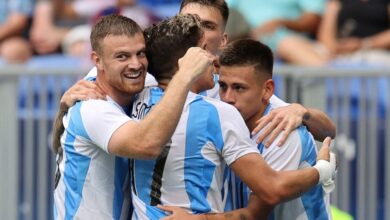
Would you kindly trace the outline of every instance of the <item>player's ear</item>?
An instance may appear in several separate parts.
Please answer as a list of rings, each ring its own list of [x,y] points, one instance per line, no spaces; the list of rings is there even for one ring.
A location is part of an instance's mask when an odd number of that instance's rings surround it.
[[[223,35],[221,41],[220,48],[221,48],[225,47],[228,41],[228,37],[227,33],[223,33]]]
[[[91,59],[94,63],[96,67],[99,71],[98,72],[102,70],[102,66],[100,56],[95,52],[97,51],[92,51],[91,55]]]
[[[274,93],[274,86],[275,88],[274,81],[272,79],[268,79],[267,81],[266,79],[264,86],[264,90],[265,90],[263,98],[267,100],[269,100]]]

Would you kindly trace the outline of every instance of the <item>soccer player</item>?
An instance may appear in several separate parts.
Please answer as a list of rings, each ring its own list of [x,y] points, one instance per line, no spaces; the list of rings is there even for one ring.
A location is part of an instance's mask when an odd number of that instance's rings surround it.
[[[268,138],[265,142],[265,146],[269,146],[278,135],[282,132],[282,136],[279,140],[279,145],[282,145],[287,138],[290,132],[303,123],[306,125],[317,141],[323,141],[326,136],[335,137],[335,126],[326,114],[318,110],[310,108],[306,108],[298,104],[294,104],[288,105],[275,96],[273,96],[270,101],[276,106],[284,106],[276,109],[259,121],[259,126],[253,131],[256,132],[265,127],[264,131],[257,140],[260,144],[267,136]],[[229,14],[229,10],[224,0],[183,0],[180,7],[180,14],[195,14],[200,17],[202,26],[204,31],[204,36],[206,44],[206,49],[214,54],[218,54],[221,49],[225,46],[228,40],[228,36],[225,32],[225,28]],[[81,80],[67,91],[63,96],[61,100],[61,111],[65,110],[77,100],[84,100],[92,98],[104,98],[104,94],[102,95],[93,83],[85,80]],[[213,97],[218,98],[218,84],[216,87],[203,93]],[[154,80],[147,80],[146,83],[147,86],[156,84]],[[54,145],[58,145],[58,135],[54,135]],[[88,75],[93,76],[97,74],[93,68]],[[214,79],[217,79],[217,74]]]
[[[225,203],[224,199],[228,192],[225,182],[229,167],[243,180],[266,205],[274,205],[284,200],[296,197],[303,191],[307,191],[313,186],[329,179],[334,171],[335,161],[329,162],[325,160],[329,155],[329,149],[326,142],[322,150],[319,163],[312,168],[280,173],[274,171],[268,166],[260,155],[256,146],[250,139],[249,131],[238,111],[232,106],[215,99],[210,98],[197,94],[203,91],[215,87],[211,68],[194,83],[188,96],[178,125],[171,139],[164,150],[156,160],[134,160],[132,166],[132,190],[134,210],[133,216],[137,219],[158,219],[167,215],[157,208],[158,204],[179,206],[197,214],[202,213],[214,213],[223,212]],[[195,15],[179,15],[161,22],[145,31],[146,41],[146,52],[149,62],[149,70],[157,80],[159,87],[148,87],[138,94],[133,106],[132,116],[142,118],[158,104],[178,67],[178,58],[189,48],[193,46],[205,47],[206,43],[199,21]]]
[[[274,91],[274,83],[272,79],[273,60],[273,56],[269,47],[257,41],[246,39],[236,41],[229,44],[224,48],[219,60],[221,66],[219,82],[221,100],[234,106],[241,114],[245,121],[248,128],[252,131],[256,126],[256,122],[262,117],[272,112],[275,108],[269,101]],[[304,126],[300,126],[291,132],[286,141],[280,148],[278,145],[278,140],[281,135],[273,141],[269,148],[265,148],[263,143],[258,145],[259,150],[267,163],[275,170],[296,170],[315,165],[317,155],[316,148],[313,137]],[[307,220],[331,219],[329,205],[329,194],[324,192],[321,186],[317,185],[304,194],[300,197],[288,202],[282,203],[274,208],[271,219],[279,220],[288,219],[309,219]],[[236,186],[235,199],[233,206],[235,209],[247,207],[250,191],[237,177],[237,181],[233,184]],[[261,134],[262,130],[252,136],[253,141]]]
[[[276,108],[269,101],[273,94],[274,88],[274,83],[272,79],[273,57],[272,53],[269,47],[257,41],[246,39],[229,43],[223,50],[220,56],[219,62],[220,66],[220,75],[219,80],[221,100],[232,105],[238,109],[244,119],[248,128],[252,129],[256,126],[256,122],[264,116],[271,112]],[[311,135],[304,126],[300,127],[292,131],[285,143],[280,147],[278,147],[278,142],[281,135],[273,142],[269,148],[265,148],[263,144],[259,144],[258,148],[268,165],[277,170],[295,170],[300,169],[314,165],[317,157],[316,146]],[[295,220],[304,219],[313,220],[326,219],[331,219],[329,204],[329,194],[323,191],[321,185],[317,185],[298,198],[278,205],[273,210],[271,219],[279,220],[288,219]],[[254,197],[249,202],[250,194],[250,189],[237,177],[233,174],[229,172],[230,183],[228,195],[228,201],[225,211],[235,209],[246,208],[219,215],[208,216],[208,219],[237,219],[241,216],[258,219],[268,215],[271,207],[263,207]],[[182,218],[191,219],[197,219],[175,207],[162,207],[163,210],[172,212],[172,215],[167,219],[178,219]],[[264,131],[262,130],[251,136],[254,141]],[[262,213],[258,215],[260,209]]]
[[[61,146],[58,150],[57,159],[57,169],[54,196],[54,219],[127,219],[130,205],[128,157],[150,159],[158,156],[175,129],[191,84],[213,63],[214,56],[200,48],[191,48],[180,61],[178,70],[160,103],[141,121],[135,121],[125,114],[130,111],[133,96],[144,88],[144,82],[148,63],[145,53],[145,42],[142,30],[135,22],[128,18],[116,15],[112,15],[103,18],[94,26],[91,35],[91,42],[93,51],[91,56],[97,68],[96,86],[100,88],[107,96],[107,100],[91,100],[77,102],[65,115],[63,121],[65,130],[61,138]]]

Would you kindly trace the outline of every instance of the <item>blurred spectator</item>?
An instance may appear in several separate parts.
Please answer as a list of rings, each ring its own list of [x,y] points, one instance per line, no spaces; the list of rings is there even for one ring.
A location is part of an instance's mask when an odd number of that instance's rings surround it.
[[[44,54],[53,53],[61,51],[65,54],[73,56],[87,57],[90,51],[89,40],[91,25],[95,22],[102,16],[112,14],[121,14],[130,18],[137,22],[144,29],[157,20],[148,10],[138,5],[136,0],[75,0],[71,1],[57,0],[51,1],[42,1],[37,4],[31,35],[31,39],[35,50],[38,54]]]
[[[165,19],[176,15],[180,8],[180,3],[181,5],[182,0],[141,0],[137,2],[139,3],[139,4],[145,7],[149,10],[156,16],[161,19]]]
[[[295,64],[317,66],[325,64],[327,60],[326,54],[323,54],[321,49],[314,41],[309,38],[310,35],[314,36],[321,19],[321,15],[324,8],[325,0],[227,0],[230,9],[237,10],[242,15],[249,24],[251,30],[250,35],[254,39],[259,40],[266,44],[272,48],[276,56],[284,61]]]
[[[36,53],[41,54],[46,54],[59,52],[61,44],[67,47],[62,49],[73,56],[80,52],[80,43],[86,39],[83,33],[88,33],[88,39],[89,37],[89,26],[82,26],[71,32],[70,29],[80,24],[85,25],[99,12],[105,8],[115,5],[115,0],[76,0],[70,1],[60,0],[46,1],[44,0],[37,3],[35,10],[34,18],[31,31],[31,42]],[[74,49],[73,51],[73,43],[75,44]],[[62,41],[67,38],[66,42]]]
[[[27,34],[32,13],[32,9],[34,5],[34,0],[4,0],[0,2],[0,57],[6,60],[6,62],[13,63],[19,63],[27,61],[31,56],[31,48],[27,40]]]
[[[117,0],[117,6],[119,10],[119,14],[130,18],[136,22],[142,29],[144,29],[149,26],[153,23],[159,20],[152,12],[144,7],[140,6],[137,1],[138,0]]]
[[[385,65],[390,66],[390,1],[386,0],[345,0],[341,1],[337,0],[330,0],[327,5],[323,20],[320,27],[319,34],[319,39],[327,49],[337,60],[344,61],[348,61],[356,63]]]

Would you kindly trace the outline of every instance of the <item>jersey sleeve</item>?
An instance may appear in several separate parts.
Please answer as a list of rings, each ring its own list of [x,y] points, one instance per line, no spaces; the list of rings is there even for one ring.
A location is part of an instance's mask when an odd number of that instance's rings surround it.
[[[95,67],[93,67],[84,78],[86,80],[93,79],[97,77],[97,68]]]
[[[154,77],[154,76],[147,72],[146,74],[145,83],[145,87],[154,87],[158,85],[158,83]]]
[[[275,108],[287,106],[290,104],[285,102],[275,95],[272,95],[270,99],[270,101],[271,105]]]
[[[238,111],[233,107],[229,105],[225,105],[227,106],[224,111],[220,113],[221,127],[224,144],[222,151],[222,155],[225,161],[229,166],[238,159],[243,156],[251,153],[255,153],[260,154],[256,146],[255,142],[250,139],[250,133],[242,117]]]
[[[81,119],[85,129],[85,131],[91,141],[108,153],[108,144],[111,137],[114,132],[121,126],[132,119],[123,112],[123,110],[116,104],[111,102],[100,100],[91,100],[84,102],[80,110]]]

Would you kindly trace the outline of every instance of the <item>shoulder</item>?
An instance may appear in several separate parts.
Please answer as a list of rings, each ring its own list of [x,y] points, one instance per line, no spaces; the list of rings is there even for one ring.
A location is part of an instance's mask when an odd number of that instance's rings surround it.
[[[84,78],[86,80],[88,80],[96,78],[97,74],[97,68],[95,67],[93,67]]]
[[[241,115],[235,107],[222,101],[213,98],[200,95],[194,95],[190,97],[189,98],[188,103],[190,111],[191,110],[197,110],[195,111],[200,112],[203,114],[208,114],[212,113],[213,117],[218,116],[219,119],[224,121],[227,119],[234,118],[238,118],[242,119]]]
[[[272,95],[270,99],[270,103],[274,109],[275,108],[286,106],[290,104],[288,103],[287,103],[275,95]]]
[[[111,100],[89,100],[85,101],[82,101],[76,102],[76,104],[69,109],[68,117],[71,119],[87,121],[90,119],[94,121],[97,118],[105,118],[115,116],[126,116],[126,115],[124,111],[120,105]]]

